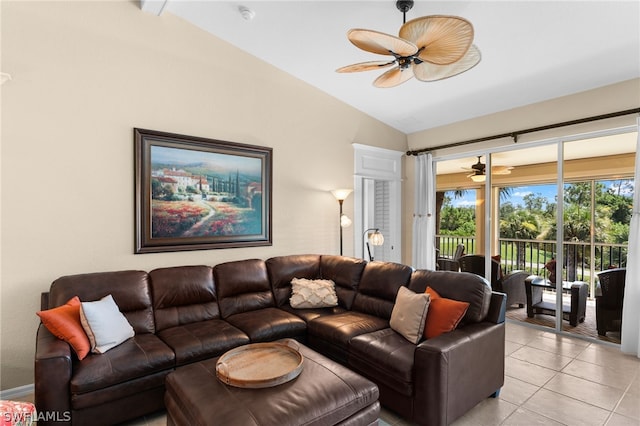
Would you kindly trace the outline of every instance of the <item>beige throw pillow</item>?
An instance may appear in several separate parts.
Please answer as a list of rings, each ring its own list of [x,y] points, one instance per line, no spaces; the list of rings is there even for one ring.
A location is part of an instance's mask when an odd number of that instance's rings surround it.
[[[301,278],[295,278],[291,281],[292,287],[292,294],[290,298],[290,306],[297,309],[306,309],[315,308],[334,307],[338,305],[337,295],[335,289],[335,283],[331,280],[312,280]]]
[[[415,293],[402,285],[397,294],[395,303],[390,320],[390,327],[404,337],[413,344],[417,344],[422,337],[430,301],[430,296],[426,293]]]
[[[80,319],[91,345],[91,351],[94,353],[103,353],[127,340],[135,335],[134,330],[120,310],[110,294],[98,301],[92,302],[82,302],[80,312]]]

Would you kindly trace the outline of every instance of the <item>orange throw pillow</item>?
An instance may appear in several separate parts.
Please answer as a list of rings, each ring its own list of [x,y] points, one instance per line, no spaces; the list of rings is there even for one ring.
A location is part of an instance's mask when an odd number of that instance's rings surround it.
[[[424,334],[426,340],[455,329],[469,307],[469,303],[458,301],[452,299],[442,298],[436,291],[428,286],[425,292],[429,294],[431,301],[428,309]]]
[[[87,336],[82,326],[80,318],[80,313],[81,301],[76,295],[64,305],[44,311],[40,311],[36,313],[40,318],[45,327],[54,335],[70,344],[80,360],[84,359],[90,351],[90,344]]]

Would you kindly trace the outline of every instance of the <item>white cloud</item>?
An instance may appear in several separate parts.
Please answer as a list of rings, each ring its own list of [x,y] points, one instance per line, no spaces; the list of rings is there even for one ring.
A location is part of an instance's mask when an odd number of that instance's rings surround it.
[[[465,200],[460,200],[462,201],[455,202],[452,204],[456,207],[464,207],[475,206],[476,204],[476,202],[475,201]]]
[[[524,198],[525,196],[533,194],[533,192],[531,191],[524,191],[520,192],[514,192],[512,195],[512,197],[519,197]]]

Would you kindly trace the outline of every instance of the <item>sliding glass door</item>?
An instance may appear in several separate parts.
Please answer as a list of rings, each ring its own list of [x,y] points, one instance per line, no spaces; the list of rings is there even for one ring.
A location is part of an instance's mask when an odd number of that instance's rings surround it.
[[[509,295],[507,318],[591,338],[619,342],[619,335],[610,332],[599,337],[596,330],[595,298],[598,293],[598,273],[609,268],[625,267],[631,204],[634,187],[633,176],[636,134],[635,128],[629,127],[584,136],[543,141],[485,152],[438,157],[436,166],[437,174],[438,225],[436,242],[443,265],[449,265],[456,246],[463,243],[466,253],[484,256],[483,274]],[[488,271],[493,262],[499,262],[502,275],[499,282]],[[532,276],[533,286],[525,287],[524,278]]]

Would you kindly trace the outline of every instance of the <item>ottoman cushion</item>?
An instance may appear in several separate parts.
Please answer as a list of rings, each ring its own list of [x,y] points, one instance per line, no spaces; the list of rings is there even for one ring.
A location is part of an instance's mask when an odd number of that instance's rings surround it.
[[[239,388],[226,385],[217,379],[215,369],[217,359],[211,359],[179,368],[167,377],[165,400],[169,424],[211,425],[215,424],[248,426],[253,425],[335,425],[349,419],[348,424],[367,425],[374,423],[379,416],[378,389],[374,383],[298,343],[304,359],[304,368],[297,378],[289,382],[273,387],[258,389]]]

